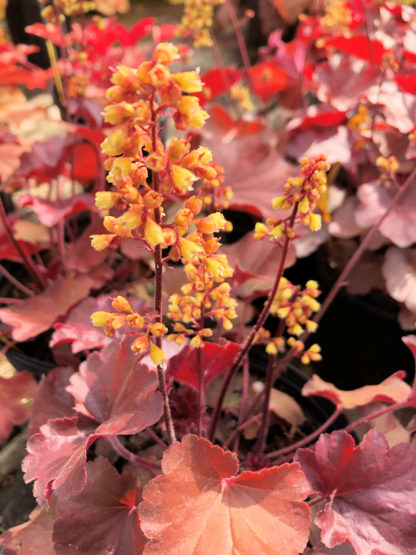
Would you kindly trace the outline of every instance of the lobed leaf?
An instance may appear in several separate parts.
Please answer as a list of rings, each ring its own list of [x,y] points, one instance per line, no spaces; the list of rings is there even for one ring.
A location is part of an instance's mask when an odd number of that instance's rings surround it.
[[[9,378],[0,377],[0,442],[6,440],[9,436],[14,426],[24,423],[29,418],[31,411],[31,402],[36,393],[37,385],[33,377],[29,372],[23,371]]]
[[[308,488],[304,477],[297,464],[285,464],[278,467],[266,468],[258,472],[246,471],[237,476],[238,462],[235,454],[224,450],[205,439],[187,434],[180,443],[176,442],[164,453],[162,464],[163,474],[150,481],[143,491],[143,502],[138,506],[143,533],[149,538],[144,554],[168,553],[172,555],[185,553],[199,555],[210,553],[252,555],[253,553],[295,555],[304,549],[309,534],[310,512],[308,505],[302,501],[308,493]]]

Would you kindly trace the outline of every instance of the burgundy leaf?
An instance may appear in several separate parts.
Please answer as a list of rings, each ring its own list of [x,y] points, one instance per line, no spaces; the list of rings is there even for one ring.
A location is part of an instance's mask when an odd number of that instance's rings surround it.
[[[206,387],[210,382],[232,366],[233,362],[240,350],[240,346],[234,343],[228,341],[223,345],[206,342],[204,347],[201,351],[202,359],[203,381],[203,386]],[[167,370],[167,377],[171,377],[180,382],[189,385],[195,389],[199,389],[198,374],[198,350],[186,345],[179,354],[170,359]]]
[[[387,555],[406,555],[413,551],[416,544],[416,473],[414,463],[416,456],[416,447],[406,443],[396,444],[390,449],[385,439],[377,430],[370,430],[359,445],[355,446],[352,436],[342,431],[322,435],[314,447],[298,450],[295,458],[300,464],[313,489],[328,501],[323,509],[318,514],[314,522],[322,529],[321,539],[326,546],[332,548],[347,540],[352,545],[358,555],[380,554]]]
[[[58,317],[65,314],[69,308],[88,295],[91,289],[96,286],[96,281],[93,276],[82,275],[84,276],[70,276],[58,279],[41,293],[27,299],[23,302],[17,305],[13,305],[9,308],[4,308],[0,309],[0,318],[2,322],[12,327],[12,336],[15,341],[24,341],[41,333],[49,329]]]
[[[74,412],[73,408],[74,404],[74,398],[65,390],[69,383],[69,379],[73,372],[72,368],[64,367],[60,367],[52,370],[46,375],[43,376],[38,388],[34,401],[32,414],[29,426],[29,436],[39,432],[40,427],[45,424],[50,420],[59,419],[73,416]]]
[[[162,396],[157,390],[157,374],[138,362],[130,347],[132,339],[126,338],[121,340],[115,340],[100,353],[94,353],[81,365],[79,373],[73,374],[67,389],[75,398],[75,410],[78,414],[70,418],[51,420],[40,428],[40,432],[31,437],[27,445],[28,454],[23,463],[26,483],[35,480],[34,492],[40,505],[44,506],[48,504],[54,491],[58,498],[66,498],[81,491],[85,484],[86,476],[85,470],[86,452],[89,446],[100,436],[107,436],[138,433],[158,420],[162,413]]]
[[[35,395],[36,391],[37,385],[32,375],[28,372],[24,371],[16,374],[9,378],[0,377],[0,442],[6,440],[10,434],[14,426],[24,423],[28,419],[31,412],[31,402]]]
[[[122,554],[127,555],[140,555],[143,551],[145,540],[140,528],[137,506],[140,500],[140,490],[137,483],[137,479],[131,474],[125,472],[120,476],[107,459],[100,457],[93,462],[87,463],[87,484],[82,493],[58,503],[59,518],[55,521],[53,536],[57,555],[68,555],[80,553],[90,554],[99,553],[110,555]]]

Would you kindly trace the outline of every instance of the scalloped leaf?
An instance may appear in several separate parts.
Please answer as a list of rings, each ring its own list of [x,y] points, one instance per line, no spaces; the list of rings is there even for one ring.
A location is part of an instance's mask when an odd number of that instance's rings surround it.
[[[345,409],[351,409],[369,404],[374,402],[397,403],[404,401],[408,398],[411,392],[411,387],[403,380],[407,374],[403,371],[398,371],[380,383],[381,384],[364,386],[354,390],[349,391],[341,390],[332,384],[324,381],[316,374],[305,384],[302,390],[302,395],[307,396],[319,396],[327,398],[335,404],[341,406]]]
[[[71,498],[58,503],[58,511],[59,517],[54,524],[53,538],[57,555],[67,555],[79,553],[93,553],[133,555],[140,555],[143,551],[144,545],[146,540],[141,531],[137,508],[140,498],[140,491],[137,478],[126,471],[120,476],[108,460],[99,456],[94,462],[87,463],[87,485],[81,493]]]
[[[413,552],[416,542],[416,474],[414,464],[416,453],[416,446],[406,443],[401,443],[390,448],[382,434],[372,429],[356,447],[352,436],[343,431],[337,431],[330,434],[323,434],[313,448],[298,450],[295,458],[301,465],[313,489],[326,500],[326,504],[316,517],[315,522],[322,531],[321,539],[327,547],[332,548],[347,540],[352,545],[358,555],[368,555],[372,553],[387,555],[406,555]]]
[[[149,541],[144,550],[145,554],[167,553],[171,555],[188,554],[202,555],[208,553],[238,553],[242,555],[250,555],[254,553],[295,555],[305,548],[309,533],[310,509],[303,500],[308,493],[308,488],[304,477],[297,464],[285,464],[278,467],[266,468],[258,472],[246,471],[237,476],[238,462],[235,454],[224,450],[205,439],[192,435],[186,435],[181,442],[174,443],[164,454],[162,462],[163,475],[155,477],[143,490],[143,502],[138,506],[142,529]]]

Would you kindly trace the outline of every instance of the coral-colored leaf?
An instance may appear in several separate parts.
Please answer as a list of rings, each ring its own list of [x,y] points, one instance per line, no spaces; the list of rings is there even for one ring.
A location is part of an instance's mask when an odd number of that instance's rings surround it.
[[[44,506],[48,504],[53,491],[58,498],[65,499],[80,492],[84,488],[86,477],[85,463],[87,448],[100,436],[125,435],[137,433],[156,422],[162,414],[162,396],[157,390],[157,378],[155,373],[142,364],[137,364],[137,359],[131,350],[131,339],[125,338],[121,340],[115,340],[100,353],[94,353],[81,365],[79,373],[72,374],[67,390],[75,399],[75,416],[51,420],[40,428],[40,432],[31,436],[27,446],[28,454],[23,463],[26,482],[35,481],[34,493],[39,503]]]
[[[28,372],[24,371],[16,374],[9,378],[4,378],[0,377],[0,442],[6,440],[15,425],[21,424],[28,420],[31,410],[31,402],[35,396],[37,385],[32,375]]]
[[[398,371],[380,383],[381,384],[364,386],[354,390],[349,391],[341,390],[332,384],[324,381],[318,375],[314,375],[304,386],[301,393],[306,396],[316,395],[328,398],[335,404],[341,406],[345,409],[351,409],[363,406],[373,402],[398,403],[406,400],[409,396],[411,392],[411,388],[403,379],[406,374],[402,371]]]
[[[372,553],[387,555],[403,555],[413,552],[416,542],[416,473],[414,467],[416,446],[406,443],[398,444],[390,448],[382,435],[374,429],[366,434],[360,445],[355,446],[352,436],[342,431],[321,435],[314,448],[298,450],[295,459],[299,461],[313,489],[328,501],[323,510],[318,513],[315,521],[322,531],[321,539],[326,546],[332,548],[347,540],[352,545],[358,555],[368,555]]]
[[[68,555],[74,553],[97,553],[132,555],[140,555],[143,551],[145,539],[140,529],[137,507],[140,500],[140,491],[135,477],[126,471],[120,476],[107,459],[100,457],[93,462],[87,463],[87,484],[84,490],[76,496],[58,503],[59,516],[54,527],[53,538],[57,555]]]
[[[23,154],[21,158],[21,164],[18,173],[25,177],[36,177],[40,180],[47,181],[57,176],[62,170],[65,164],[69,159],[70,152],[74,145],[79,143],[83,139],[74,134],[71,134],[66,137],[54,137],[46,141],[33,145],[31,151]]]
[[[242,555],[255,553],[295,555],[304,549],[309,532],[310,513],[309,508],[303,501],[308,492],[305,479],[297,464],[286,464],[256,472],[247,471],[237,476],[238,466],[236,455],[212,444],[207,440],[188,434],[181,442],[173,444],[164,454],[162,462],[163,475],[154,478],[143,490],[143,501],[138,508],[143,532],[150,540],[145,549],[144,554],[168,553],[172,555],[186,554],[203,555],[207,553],[238,553]]]
[[[81,275],[83,276],[70,276],[58,279],[41,293],[35,296],[29,298],[17,305],[13,305],[9,308],[4,308],[0,309],[0,318],[2,322],[12,327],[12,336],[15,341],[24,341],[41,333],[49,329],[58,317],[65,314],[69,308],[88,295],[95,284],[94,276]]]
[[[31,555],[57,555],[52,540],[52,532],[54,523],[56,516],[54,508],[51,507],[48,511],[42,510],[37,506],[30,515],[30,520],[8,530],[0,536],[0,548],[3,555],[16,555],[20,554]]]
[[[223,372],[230,368],[240,349],[239,345],[228,341],[223,345],[207,342],[201,351],[202,359],[203,381],[204,387]],[[176,356],[170,359],[167,370],[167,376],[198,389],[198,350],[186,345]]]
[[[251,91],[264,101],[268,100],[274,95],[284,89],[287,83],[288,79],[286,72],[282,69],[272,60],[269,61],[261,62],[251,68],[249,71],[251,82]]]

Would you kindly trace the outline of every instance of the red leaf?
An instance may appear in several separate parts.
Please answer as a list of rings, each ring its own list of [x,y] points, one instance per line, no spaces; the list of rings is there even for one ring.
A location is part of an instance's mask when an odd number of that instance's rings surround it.
[[[84,490],[79,494],[58,504],[59,517],[55,522],[53,538],[57,555],[67,555],[71,553],[119,553],[125,555],[140,555],[143,551],[145,539],[140,529],[137,507],[140,499],[140,491],[135,477],[131,474],[125,472],[120,476],[107,459],[100,457],[93,462],[87,463],[87,484]]]
[[[169,41],[176,37],[176,32],[178,28],[177,24],[164,23],[160,25],[154,26],[152,31],[153,39],[155,43]]]
[[[416,75],[412,74],[407,74],[405,75],[398,75],[394,76],[394,81],[398,84],[399,88],[405,92],[412,94],[416,94]]]
[[[52,227],[62,220],[70,216],[86,211],[96,211],[92,195],[88,194],[80,194],[63,201],[49,201],[34,197],[24,192],[19,198],[19,202],[20,206],[31,206],[41,223],[48,227]]]
[[[321,539],[326,546],[332,548],[347,540],[352,545],[358,555],[366,555],[373,553],[388,555],[402,555],[412,552],[416,543],[416,473],[414,467],[416,447],[410,444],[402,443],[389,448],[385,439],[378,431],[372,430],[366,434],[360,445],[355,446],[352,436],[342,431],[321,435],[316,445],[312,448],[298,450],[296,457],[314,490],[325,498],[327,502],[323,510],[318,513],[315,521],[322,531]]]
[[[16,374],[10,378],[4,378],[0,377],[0,442],[6,440],[10,434],[14,426],[24,423],[29,418],[31,411],[31,401],[35,395],[37,386],[35,380],[29,372],[24,371]]]
[[[44,506],[48,504],[53,492],[59,497],[65,499],[80,492],[85,484],[86,474],[85,470],[86,450],[99,436],[125,435],[137,433],[157,422],[162,413],[162,396],[157,390],[157,375],[142,364],[137,364],[137,358],[130,349],[131,339],[124,338],[120,341],[115,340],[100,353],[94,352],[80,367],[80,371],[72,375],[67,391],[72,394],[75,400],[75,410],[78,414],[74,417],[51,420],[40,428],[40,432],[30,437],[27,447],[28,454],[23,463],[26,483],[35,480],[34,493],[39,503]]]
[[[97,233],[102,233],[106,230],[101,224],[91,223],[77,239],[70,244],[66,254],[66,268],[77,272],[83,274],[90,272],[93,268],[105,262],[105,261],[108,256],[108,250],[98,251],[92,250],[90,235]]]
[[[335,404],[341,406],[345,409],[350,409],[366,405],[373,402],[396,403],[402,402],[408,399],[411,389],[409,385],[402,380],[407,375],[402,371],[398,371],[379,384],[366,386],[350,391],[344,391],[337,388],[332,384],[324,381],[319,376],[315,375],[305,384],[302,390],[302,395],[309,396],[313,395],[325,397],[330,400]]]
[[[205,347],[201,350],[202,358],[203,380],[203,386],[206,387],[209,383],[223,372],[230,368],[240,349],[239,345],[228,341],[223,345],[205,342]],[[186,345],[178,354],[170,359],[167,370],[167,377],[171,377],[179,382],[184,383],[198,390],[199,389],[198,374],[198,350]]]
[[[233,137],[231,138],[244,137],[257,134],[265,128],[264,124],[257,120],[234,119],[227,111],[224,107],[218,104],[214,104],[210,109],[210,123],[223,135],[228,135]]]
[[[87,296],[95,284],[95,280],[93,276],[82,275],[80,276],[70,276],[58,279],[40,294],[31,297],[17,305],[13,305],[9,308],[0,308],[0,318],[2,322],[12,327],[12,336],[15,341],[24,341],[36,336],[49,329],[58,317],[65,314],[69,308]]]
[[[254,553],[294,555],[304,550],[309,533],[310,511],[308,505],[302,501],[308,493],[306,481],[297,464],[285,464],[278,467],[266,468],[259,472],[246,471],[235,477],[238,467],[236,455],[211,444],[208,440],[187,434],[180,443],[176,442],[165,451],[162,462],[163,475],[155,477],[143,490],[143,501],[138,508],[143,532],[150,540],[145,549],[146,554],[177,554],[238,553],[242,555],[250,555]]]
[[[201,75],[201,80],[204,84],[204,88],[208,89],[207,94],[204,92],[196,94],[200,100],[200,104],[203,105],[207,102],[214,99],[220,95],[228,91],[233,84],[241,79],[241,71],[231,67],[227,68],[217,68],[211,69]]]
[[[40,427],[45,424],[50,420],[72,417],[74,413],[74,398],[65,390],[69,383],[69,379],[73,372],[72,368],[64,367],[60,367],[52,370],[46,375],[43,376],[35,396],[32,413],[29,425],[29,436],[39,432]]]
[[[98,172],[98,164],[97,153],[93,146],[87,143],[83,142],[74,146],[72,150],[72,177],[84,185],[90,184],[97,176]]]
[[[356,35],[351,37],[341,36],[330,38],[325,41],[325,47],[329,46],[337,49],[345,53],[370,62],[375,65],[379,66],[382,62],[384,54],[387,52],[382,44],[383,43],[376,39],[370,41],[366,35]]]
[[[25,27],[25,32],[36,36],[44,39],[48,39],[56,45],[61,46],[63,45],[63,34],[60,29],[59,25],[55,25],[51,23],[44,24],[42,23],[35,23]]]
[[[262,62],[252,67],[249,72],[251,83],[251,89],[254,94],[258,96],[264,101],[269,100],[272,96],[281,91],[286,87],[288,79],[286,72],[278,66],[273,60],[270,61]]]

